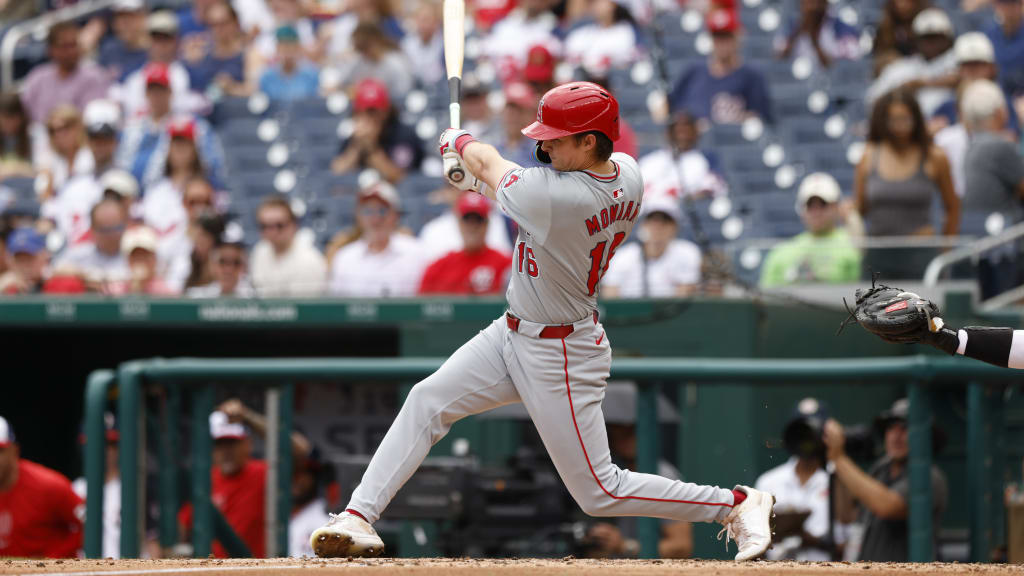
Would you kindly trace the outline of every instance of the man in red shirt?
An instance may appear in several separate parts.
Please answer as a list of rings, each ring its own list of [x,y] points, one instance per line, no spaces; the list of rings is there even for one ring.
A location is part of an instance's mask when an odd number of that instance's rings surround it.
[[[68,479],[54,470],[20,458],[20,451],[7,420],[0,416],[0,557],[34,557],[73,558],[82,544],[83,530],[84,503],[74,492]]]
[[[488,247],[486,243],[490,203],[483,195],[467,191],[456,203],[456,213],[459,218],[459,228],[464,244],[463,250],[451,252],[431,264],[426,270],[421,281],[419,294],[495,294],[501,292],[507,284],[507,273],[511,263],[511,256]]]

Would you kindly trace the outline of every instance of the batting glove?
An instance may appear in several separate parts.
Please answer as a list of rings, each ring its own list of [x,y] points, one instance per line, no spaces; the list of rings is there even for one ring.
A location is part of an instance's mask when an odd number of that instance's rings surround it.
[[[447,152],[452,151],[461,156],[462,151],[467,144],[476,140],[467,131],[448,128],[441,133],[439,141],[439,151],[443,157]]]
[[[474,191],[479,192],[480,186],[480,180],[467,169],[461,157],[453,150],[443,153],[443,167],[446,180],[454,187],[460,190],[467,191]]]

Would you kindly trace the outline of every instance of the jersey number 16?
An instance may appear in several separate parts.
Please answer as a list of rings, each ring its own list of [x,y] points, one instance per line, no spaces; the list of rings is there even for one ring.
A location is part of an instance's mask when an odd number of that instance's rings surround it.
[[[626,237],[626,232],[617,232],[613,238],[607,254],[607,258],[604,257],[607,244],[607,239],[597,243],[591,250],[589,254],[591,264],[587,281],[588,296],[594,296],[597,285],[607,270],[616,249]],[[520,242],[517,246],[516,250],[517,272],[521,274],[525,271],[529,276],[535,278],[539,276],[539,269],[532,249],[526,246],[526,242]]]

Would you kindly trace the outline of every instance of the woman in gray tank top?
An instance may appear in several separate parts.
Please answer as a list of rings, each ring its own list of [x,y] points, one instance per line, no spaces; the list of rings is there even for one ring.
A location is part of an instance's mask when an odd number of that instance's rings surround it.
[[[957,235],[959,227],[959,200],[954,191],[949,163],[944,153],[932,144],[920,109],[913,94],[909,91],[897,90],[882,97],[877,101],[871,114],[868,145],[856,171],[855,182],[856,206],[865,220],[868,236],[932,235],[936,232],[932,221],[932,203],[938,195],[943,207],[942,234]]]

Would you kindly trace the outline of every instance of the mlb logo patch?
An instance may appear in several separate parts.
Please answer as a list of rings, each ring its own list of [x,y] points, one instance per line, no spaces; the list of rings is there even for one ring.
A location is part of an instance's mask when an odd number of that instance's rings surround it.
[[[614,190],[612,193],[613,199],[617,199],[621,198],[624,194],[624,192],[622,188],[621,188]]]

